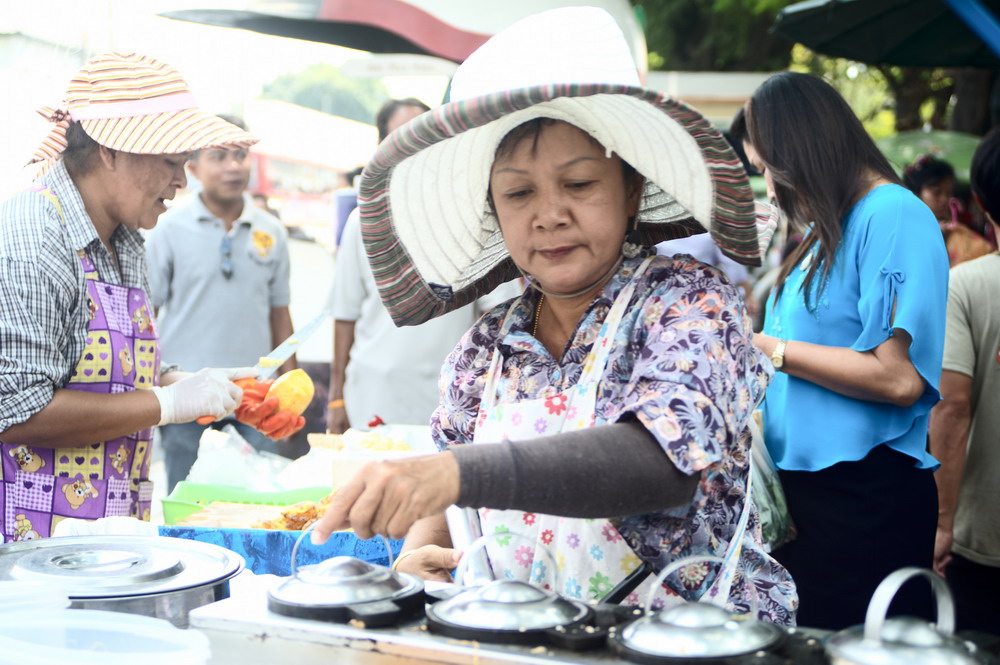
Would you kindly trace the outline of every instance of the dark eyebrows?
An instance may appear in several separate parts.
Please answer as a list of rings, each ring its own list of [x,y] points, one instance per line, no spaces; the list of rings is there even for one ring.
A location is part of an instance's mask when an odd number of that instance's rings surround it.
[[[564,170],[569,168],[582,161],[598,161],[597,157],[586,155],[574,158],[555,167],[560,170]],[[494,174],[506,173],[523,174],[527,173],[527,171],[522,169],[518,169],[511,167],[502,167],[495,170]]]

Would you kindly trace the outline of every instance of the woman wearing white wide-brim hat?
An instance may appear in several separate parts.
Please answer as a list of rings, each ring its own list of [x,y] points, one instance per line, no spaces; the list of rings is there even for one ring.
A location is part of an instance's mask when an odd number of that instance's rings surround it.
[[[531,540],[498,537],[486,547],[495,577],[527,580],[583,600],[599,600],[644,561],[656,571],[687,555],[714,555],[726,560],[725,566],[691,565],[654,592],[656,606],[670,605],[689,592],[776,623],[794,624],[795,588],[786,572],[765,553],[749,492],[749,418],[770,377],[766,358],[752,345],[750,323],[737,290],[719,271],[689,258],[656,257],[652,243],[708,230],[728,255],[749,265],[759,263],[758,218],[744,170],[722,136],[691,108],[640,87],[623,37],[609,14],[594,8],[566,8],[533,16],[499,33],[459,67],[452,86],[452,102],[409,123],[384,142],[367,168],[361,186],[361,214],[367,251],[384,302],[398,324],[416,323],[470,301],[499,283],[523,275],[531,286],[523,295],[487,313],[463,338],[441,371],[441,404],[430,425],[443,454],[367,466],[341,490],[315,531],[320,542],[334,529],[352,527],[360,535],[408,536],[398,569],[442,580],[457,561],[441,516],[449,504],[478,508],[484,534],[517,532]],[[539,550],[554,552],[557,571]],[[625,601],[637,602],[644,586]]]
[[[249,147],[258,139],[233,125],[199,110],[182,77],[170,66],[139,54],[111,53],[90,59],[71,81],[62,108],[40,110],[54,125],[31,161],[47,161],[47,170],[32,189],[16,194],[0,207],[0,439],[2,443],[4,520],[0,527],[4,541],[46,537],[65,518],[95,519],[106,516],[149,518],[152,485],[148,479],[152,426],[228,414],[240,403],[241,391],[231,380],[252,375],[253,370],[203,370],[194,374],[162,371],[152,308],[149,302],[145,256],[139,228],[152,228],[166,204],[186,182],[184,167],[189,152],[210,147]]]

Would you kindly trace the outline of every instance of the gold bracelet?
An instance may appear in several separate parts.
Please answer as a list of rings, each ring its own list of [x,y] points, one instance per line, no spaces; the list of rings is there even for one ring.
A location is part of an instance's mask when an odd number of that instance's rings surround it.
[[[332,410],[334,409],[343,408],[345,405],[345,399],[336,399],[328,402],[328,409]]]
[[[400,562],[410,555],[415,553],[417,549],[413,549],[402,553],[395,559],[389,569],[396,572],[398,566]]]

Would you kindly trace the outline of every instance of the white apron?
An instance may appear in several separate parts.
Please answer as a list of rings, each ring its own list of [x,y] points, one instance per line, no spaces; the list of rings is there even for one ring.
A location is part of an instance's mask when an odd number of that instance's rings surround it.
[[[485,544],[494,578],[526,581],[569,597],[592,602],[598,602],[642,562],[620,534],[616,526],[606,519],[569,518],[511,510],[479,509],[483,534],[515,532],[528,537],[534,546],[519,538],[493,537]],[[607,363],[615,336],[638,280],[651,262],[652,256],[641,264],[630,283],[618,295],[603,324],[576,385],[562,392],[545,392],[541,398],[497,405],[497,390],[502,371],[502,355],[494,350],[486,378],[473,443],[488,444],[508,439],[530,445],[530,439],[594,426],[597,389]],[[733,580],[750,511],[748,500],[725,557],[726,564],[702,599],[725,606]],[[653,607],[674,605],[684,601],[668,587],[660,586],[653,598]],[[631,605],[636,599],[645,600],[653,581],[651,576],[625,601]],[[559,571],[551,571],[551,558],[539,549],[550,549]],[[586,479],[581,477],[580,486],[585,487]]]

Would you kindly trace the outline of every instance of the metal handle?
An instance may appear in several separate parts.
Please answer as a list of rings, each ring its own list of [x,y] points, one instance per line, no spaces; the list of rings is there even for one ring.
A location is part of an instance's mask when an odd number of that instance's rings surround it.
[[[318,520],[314,520],[307,524],[293,546],[291,556],[291,570],[292,578],[297,578],[297,554],[300,544],[305,536],[313,529]],[[383,535],[379,535],[386,548],[388,555],[388,563],[387,567],[391,569],[394,559],[390,541]]]
[[[677,560],[664,568],[657,576],[648,593],[645,601],[640,607],[652,607],[652,602],[656,591],[663,583],[669,575],[686,566],[694,562],[702,561],[713,562],[725,565],[725,561],[719,557],[711,555],[699,555],[697,556],[692,556]]]
[[[875,591],[867,609],[864,627],[864,640],[868,641],[881,642],[881,634],[891,602],[903,583],[916,576],[922,576],[929,580],[935,597],[937,608],[936,629],[945,636],[953,635],[955,625],[955,613],[953,600],[946,581],[931,570],[914,567],[906,567],[893,572],[882,581]]]
[[[559,570],[554,556],[548,548],[527,536],[517,532],[509,531],[507,532],[496,532],[484,535],[476,539],[463,554],[455,575],[456,582],[463,586],[473,586],[464,584],[464,577],[470,560],[475,553],[484,548],[489,541],[498,539],[502,537],[514,537],[528,542],[545,553],[552,567],[554,581]]]
[[[445,511],[445,517],[453,548],[457,549],[464,553],[482,536],[481,521],[477,510],[469,508],[461,508],[455,505],[450,505]],[[495,579],[485,552],[481,552],[473,556],[466,553],[461,560],[470,568],[465,571],[466,576],[471,575],[473,580],[477,579],[490,580]]]

